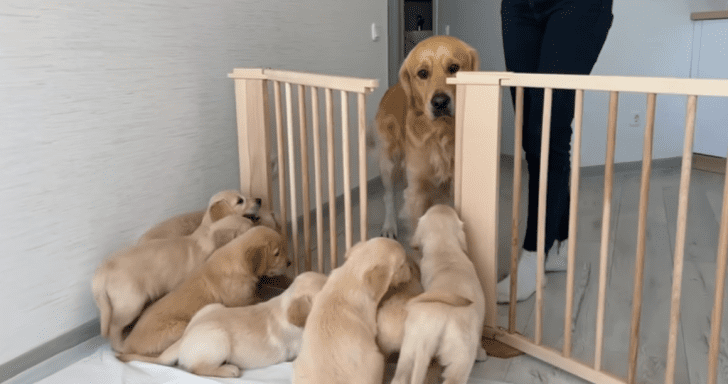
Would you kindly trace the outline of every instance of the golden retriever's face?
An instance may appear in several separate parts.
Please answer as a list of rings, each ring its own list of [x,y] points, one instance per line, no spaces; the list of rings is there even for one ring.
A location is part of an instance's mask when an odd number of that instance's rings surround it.
[[[257,221],[257,213],[261,206],[261,199],[247,198],[236,191],[232,190],[225,190],[215,194],[210,200],[208,212],[212,223],[226,216],[235,214],[245,216],[254,221]]]
[[[410,52],[400,68],[399,77],[402,86],[414,109],[426,114],[429,119],[434,120],[440,118],[453,118],[455,113],[455,85],[447,84],[446,78],[455,76],[458,71],[479,71],[479,57],[477,51],[459,39],[449,36],[433,36],[421,42]]]
[[[250,263],[252,271],[258,276],[270,276],[281,275],[290,264],[286,254],[282,236],[277,232],[267,227],[260,226],[252,228],[243,235],[248,238],[249,244],[246,250],[247,255],[245,259]]]
[[[364,242],[359,243],[350,249],[346,256],[346,263],[356,263],[359,278],[369,290],[374,299],[378,302],[389,288],[406,282],[411,279],[411,274],[404,248],[395,240],[381,237],[377,237]]]
[[[415,232],[410,241],[410,245],[415,249],[420,249],[427,239],[437,239],[445,238],[456,239],[463,252],[467,252],[467,247],[464,230],[464,224],[460,219],[456,212],[452,207],[446,205],[438,204],[428,209],[424,215],[419,220]]]

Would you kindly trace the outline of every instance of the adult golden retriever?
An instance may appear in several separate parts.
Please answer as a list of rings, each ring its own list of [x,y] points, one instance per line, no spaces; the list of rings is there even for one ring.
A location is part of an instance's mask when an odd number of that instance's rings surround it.
[[[446,83],[446,79],[453,76],[459,71],[479,71],[479,56],[476,50],[457,38],[449,36],[434,36],[420,42],[408,55],[399,70],[399,82],[390,88],[382,98],[375,120],[379,141],[379,168],[384,187],[385,219],[381,236],[392,238],[397,237],[397,222],[395,210],[394,177],[403,167],[406,171],[407,186],[404,192],[404,208],[401,215],[408,219],[409,230],[413,230],[419,217],[436,201],[450,198],[454,164],[454,133],[456,93],[455,86]]]

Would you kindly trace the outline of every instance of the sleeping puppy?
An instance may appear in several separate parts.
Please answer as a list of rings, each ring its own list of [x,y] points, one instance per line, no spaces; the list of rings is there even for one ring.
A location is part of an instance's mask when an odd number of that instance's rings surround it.
[[[103,262],[97,270],[92,281],[92,292],[100,312],[101,335],[109,339],[114,349],[119,350],[122,346],[124,328],[134,321],[147,303],[160,297],[172,290],[188,277],[195,268],[205,262],[212,252],[229,242],[238,234],[251,228],[251,221],[236,214],[224,204],[213,199],[208,210],[212,222],[211,226],[201,226],[189,236],[148,241],[117,252]]]
[[[485,359],[485,353],[481,345],[481,340],[485,311],[484,293],[473,264],[468,257],[463,225],[453,208],[443,205],[434,205],[421,217],[411,242],[413,247],[422,249],[423,255],[420,265],[424,292],[408,302],[404,337],[393,383],[403,384],[422,383],[427,369],[433,357],[437,357],[440,364],[445,368],[442,375],[445,383],[466,383],[476,358]]]
[[[256,300],[255,293],[260,276],[282,274],[290,263],[285,255],[282,236],[270,228],[264,227],[255,227],[230,242],[213,253],[207,261],[179,286],[146,309],[124,342],[119,359],[123,361],[133,360],[133,354],[150,355],[158,355],[181,337],[188,323],[194,314],[207,304],[218,303],[231,307],[249,305]]]
[[[408,281],[411,277],[403,247],[396,241],[384,238],[376,238],[357,244],[348,251],[343,265],[333,270],[321,292],[316,296],[304,330],[300,354],[294,362],[293,383],[338,384],[381,383],[383,378],[384,358],[376,343],[377,328],[376,317],[377,306],[389,287]]]
[[[223,377],[239,377],[242,369],[252,369],[265,367],[294,359],[298,355],[304,326],[311,307],[312,299],[323,287],[327,279],[326,275],[315,272],[305,272],[295,278],[292,284],[281,294],[265,302],[245,307],[228,308],[218,303],[205,306],[192,318],[181,339],[173,344],[158,357],[134,356],[133,359],[167,365],[178,364],[188,371],[200,375]]]
[[[404,208],[400,214],[408,219],[409,231],[413,230],[419,217],[436,201],[450,199],[454,164],[455,107],[456,99],[455,85],[447,84],[445,78],[452,77],[459,71],[479,71],[479,57],[477,51],[457,38],[449,36],[433,36],[417,44],[404,61],[399,72],[399,82],[390,88],[382,98],[375,120],[379,147],[379,165],[384,189],[385,219],[382,230],[382,236],[392,238],[397,237],[397,221],[395,209],[394,179],[401,169],[406,169],[407,186],[404,192]]]
[[[156,225],[150,229],[139,239],[138,243],[142,243],[153,239],[160,239],[174,237],[180,237],[189,235],[197,229],[202,224],[209,226],[213,221],[213,215],[218,216],[213,210],[228,210],[245,216],[252,220],[256,224],[259,219],[265,217],[263,224],[279,231],[276,227],[277,223],[269,210],[261,209],[261,199],[247,198],[236,191],[232,190],[225,190],[214,195],[211,200],[218,203],[214,208],[181,214],[170,218]]]

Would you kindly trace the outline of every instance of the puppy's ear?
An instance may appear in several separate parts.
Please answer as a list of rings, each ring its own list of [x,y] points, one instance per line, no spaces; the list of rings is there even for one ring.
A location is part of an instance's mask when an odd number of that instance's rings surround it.
[[[246,259],[250,261],[251,269],[256,276],[264,275],[267,270],[268,266],[266,254],[265,247],[256,246],[250,247],[246,250]]]
[[[209,211],[211,220],[211,222],[215,222],[233,213],[232,209],[225,200],[221,200],[214,203],[209,207]]]
[[[302,296],[292,301],[288,309],[287,314],[287,318],[288,322],[298,327],[302,328],[304,327],[312,305],[310,296]]]
[[[387,267],[388,266],[378,265],[365,272],[364,279],[364,283],[369,289],[376,301],[379,301],[388,290],[391,279],[391,273]]]
[[[419,221],[418,220],[418,224],[416,228],[414,233],[410,239],[410,247],[414,250],[419,251],[422,245],[422,236],[420,228]]]

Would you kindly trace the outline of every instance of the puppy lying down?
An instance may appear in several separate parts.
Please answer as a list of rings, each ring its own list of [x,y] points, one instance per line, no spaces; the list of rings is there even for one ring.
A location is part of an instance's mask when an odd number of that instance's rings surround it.
[[[304,326],[312,304],[313,297],[322,289],[327,279],[325,275],[315,272],[305,272],[298,276],[283,293],[265,302],[245,307],[228,308],[218,303],[205,306],[191,320],[182,337],[157,357],[137,356],[137,360],[167,365],[178,364],[186,370],[199,375],[226,377],[239,377],[242,369],[254,369],[276,364],[294,359],[298,355]]]
[[[392,239],[376,238],[357,244],[348,251],[343,265],[332,271],[326,284],[314,301],[303,335],[301,351],[294,363],[293,383],[336,384],[381,383],[383,378],[384,358],[376,342],[377,329],[376,316],[378,304],[390,286],[404,283],[411,278],[404,250],[400,244]]]
[[[256,299],[255,293],[260,276],[281,275],[290,264],[284,251],[284,240],[278,232],[266,227],[254,227],[214,252],[211,257],[177,288],[150,306],[141,316],[124,343],[119,359],[123,361],[134,359],[135,354],[152,355],[156,356],[181,337],[189,321],[196,312],[207,304],[221,303],[227,306],[240,306],[252,304]]]

